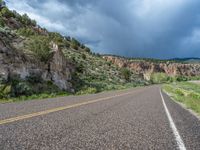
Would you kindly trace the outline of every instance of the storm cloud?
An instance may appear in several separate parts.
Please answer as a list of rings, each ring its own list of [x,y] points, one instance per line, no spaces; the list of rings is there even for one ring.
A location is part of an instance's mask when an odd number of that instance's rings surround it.
[[[16,2],[15,0],[8,0],[7,4],[9,8],[14,9],[21,13],[27,13],[32,18],[38,21],[39,25],[45,27],[51,31],[55,31],[65,35],[75,37],[92,48],[95,52],[133,57],[171,58],[180,57],[200,57],[200,0],[117,0],[43,0],[45,1],[37,0],[21,0]]]

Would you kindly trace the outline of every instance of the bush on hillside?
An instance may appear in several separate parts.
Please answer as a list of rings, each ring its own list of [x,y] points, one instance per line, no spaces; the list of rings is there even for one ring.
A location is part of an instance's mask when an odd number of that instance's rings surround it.
[[[153,83],[157,84],[170,82],[171,80],[171,76],[170,78],[167,74],[163,73],[153,73],[150,78],[150,81]]]
[[[58,45],[63,43],[64,41],[64,39],[60,34],[55,32],[51,32],[50,34],[49,32],[49,38],[55,42],[57,45],[58,43]]]
[[[31,20],[32,27],[33,25],[35,27],[37,24],[36,20]]]
[[[64,41],[62,46],[68,48],[70,47],[70,44],[66,41]]]
[[[66,39],[64,40],[71,41],[71,37],[69,36],[65,36],[64,38]]]
[[[126,81],[129,81],[131,76],[131,73],[129,69],[125,68],[124,67],[121,71],[121,73],[123,77]]]
[[[184,76],[178,76],[177,78],[176,76],[176,81],[180,81],[178,82],[184,81],[188,81],[188,78]]]
[[[24,82],[21,80],[19,75],[15,74],[10,74],[8,80],[7,84],[11,86],[11,91],[10,93],[11,97],[16,97],[22,95],[30,95],[32,94],[30,86],[25,82]]]
[[[82,43],[80,47],[83,49],[85,49],[85,45],[83,44]]]
[[[78,49],[80,46],[81,45],[79,41],[78,41],[74,38],[72,38],[71,43],[71,48],[76,49],[74,50],[78,50]]]
[[[83,73],[84,71],[84,65],[82,64],[78,64],[76,67],[76,71],[79,73]]]
[[[90,48],[86,47],[85,46],[84,50],[89,53],[91,52]]]
[[[22,17],[21,16],[17,11],[13,10],[14,17],[18,20],[16,21],[20,21],[20,19],[18,19]]]
[[[79,47],[76,45],[72,43],[71,46],[72,49],[78,50]]]
[[[31,25],[32,21],[31,20],[27,14],[25,14],[21,16],[21,21],[23,24],[29,26],[27,25]]]
[[[46,63],[48,61],[52,54],[49,45],[50,42],[48,38],[44,36],[37,36],[32,38],[33,40],[28,44],[28,48],[31,52],[32,50],[33,55],[38,59],[41,61]]]
[[[59,47],[64,48],[69,48],[70,46],[69,42],[67,38],[71,38],[69,37],[64,37],[60,34],[55,32],[50,32],[49,35],[49,39],[55,42]]]
[[[86,56],[83,52],[82,57],[85,61],[86,57]]]
[[[10,91],[11,93],[11,86],[9,85],[4,84],[0,84],[0,99],[1,99],[9,97]]]
[[[3,18],[0,17],[0,27],[5,27],[5,24]]]
[[[12,86],[12,95],[13,97],[17,97],[22,95],[29,96],[33,94],[31,89],[30,85],[25,82],[20,82],[18,83],[14,86]]]
[[[14,13],[11,11],[6,7],[5,6],[2,10],[1,8],[0,15],[1,17],[12,18],[10,17],[15,17]]]
[[[94,94],[98,92],[98,90],[94,87],[84,87],[84,88],[76,93],[78,95],[90,94]]]
[[[28,37],[35,35],[36,35],[36,33],[33,29],[29,28],[21,28],[17,30],[17,32],[18,34],[23,36]]]

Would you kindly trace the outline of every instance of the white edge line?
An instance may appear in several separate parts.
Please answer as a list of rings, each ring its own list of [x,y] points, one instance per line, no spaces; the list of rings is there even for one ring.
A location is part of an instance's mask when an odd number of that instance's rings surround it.
[[[173,131],[177,144],[180,150],[186,150],[185,144],[184,143],[177,129],[175,124],[169,111],[166,105],[164,98],[162,94],[161,90],[160,88],[160,93],[162,100],[165,110],[167,116],[170,124],[170,126]]]

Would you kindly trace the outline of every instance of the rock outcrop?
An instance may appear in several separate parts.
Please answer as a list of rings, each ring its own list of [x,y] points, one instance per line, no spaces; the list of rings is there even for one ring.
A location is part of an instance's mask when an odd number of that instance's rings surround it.
[[[67,61],[62,52],[55,43],[51,43],[52,54],[52,58],[46,63],[42,62],[30,57],[22,52],[21,52],[13,47],[13,45],[10,45],[11,41],[14,40],[14,36],[9,39],[9,34],[4,35],[4,34],[0,32],[0,77],[5,80],[10,80],[8,79],[12,76],[19,76],[20,78],[25,80],[27,77],[32,76],[32,75],[41,77],[44,81],[51,81],[60,88],[60,89],[69,91],[73,91],[72,84],[70,83],[71,79],[71,75],[74,69],[72,65],[68,62]],[[10,40],[12,40],[8,42],[7,44],[5,39]]]
[[[72,86],[70,82],[71,78],[71,73],[74,72],[74,68],[73,65],[68,62],[67,61],[63,54],[63,53],[58,47],[55,43],[50,43],[52,44],[53,56],[51,60],[48,65],[49,66],[48,71],[49,75],[50,73],[50,78],[56,85],[62,89],[68,90],[72,90]],[[46,78],[45,76],[44,79]]]
[[[112,56],[104,56],[103,58],[112,63],[122,68],[123,67],[127,67],[139,74],[142,74],[143,76],[146,80],[150,80],[150,75],[153,73],[165,73],[170,76],[180,76],[178,75],[185,76],[200,76],[200,64],[193,64],[189,63],[187,64],[167,62],[165,63],[158,63],[147,61],[133,61],[123,58],[116,57]]]

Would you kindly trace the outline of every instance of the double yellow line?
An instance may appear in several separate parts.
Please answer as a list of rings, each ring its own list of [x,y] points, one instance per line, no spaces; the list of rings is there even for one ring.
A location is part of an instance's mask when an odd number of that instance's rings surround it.
[[[43,111],[38,112],[25,115],[15,117],[2,120],[0,120],[0,125],[6,124],[22,120],[31,118],[39,116],[46,115],[51,113],[60,111],[68,109],[77,107],[85,105],[91,104],[102,101],[108,100],[114,98],[119,97],[130,94],[133,92],[128,92],[126,93],[117,95],[103,98],[101,98],[94,100],[84,102],[70,105],[56,108],[51,109]]]

